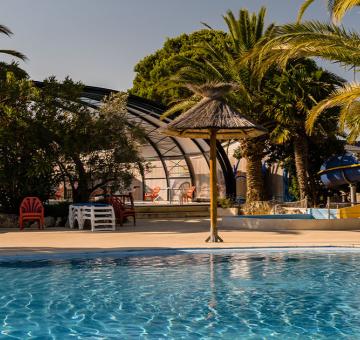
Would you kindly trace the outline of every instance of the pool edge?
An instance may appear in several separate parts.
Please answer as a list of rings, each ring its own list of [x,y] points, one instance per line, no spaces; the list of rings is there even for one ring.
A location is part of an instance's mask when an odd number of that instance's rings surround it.
[[[0,262],[27,261],[61,260],[82,259],[107,258],[137,257],[158,256],[164,256],[194,254],[218,254],[241,253],[260,253],[264,252],[269,253],[285,252],[292,253],[326,253],[330,252],[347,253],[360,253],[360,247],[352,246],[333,246],[301,246],[247,247],[210,248],[167,248],[159,249],[153,248],[138,250],[114,250],[92,251],[61,252],[34,254],[23,253],[17,254],[8,254],[0,255]]]

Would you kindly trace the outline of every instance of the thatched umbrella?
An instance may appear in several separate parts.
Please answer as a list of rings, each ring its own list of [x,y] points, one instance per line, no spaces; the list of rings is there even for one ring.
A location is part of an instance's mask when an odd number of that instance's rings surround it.
[[[237,138],[253,138],[264,134],[267,132],[265,128],[255,124],[227,104],[223,96],[232,89],[235,85],[226,83],[210,83],[198,86],[190,85],[188,86],[193,92],[203,97],[198,103],[171,122],[163,132],[168,135],[181,137],[210,139],[210,208],[211,230],[206,242],[223,242],[217,232],[217,185],[216,162],[216,139],[227,140]]]

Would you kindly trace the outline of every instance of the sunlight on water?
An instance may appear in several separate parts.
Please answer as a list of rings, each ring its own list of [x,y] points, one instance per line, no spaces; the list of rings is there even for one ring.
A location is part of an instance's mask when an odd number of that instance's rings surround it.
[[[0,262],[0,309],[1,337],[24,339],[31,337],[45,339],[159,339],[163,338],[244,339],[274,338],[279,339],[323,339],[360,338],[360,253],[311,253],[297,254],[289,252],[258,253],[210,254],[188,254],[164,256],[133,257],[114,259],[71,260],[9,262]]]

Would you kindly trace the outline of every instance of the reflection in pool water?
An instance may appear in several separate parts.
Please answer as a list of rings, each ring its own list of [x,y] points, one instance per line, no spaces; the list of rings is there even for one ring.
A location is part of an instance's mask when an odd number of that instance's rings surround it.
[[[261,253],[190,254],[107,259],[1,262],[0,309],[1,334],[20,339],[32,337],[61,339],[74,338],[100,339],[163,338],[194,338],[215,339],[221,337],[227,339],[294,338],[335,339],[360,337],[360,253],[341,252],[317,253],[265,252]]]

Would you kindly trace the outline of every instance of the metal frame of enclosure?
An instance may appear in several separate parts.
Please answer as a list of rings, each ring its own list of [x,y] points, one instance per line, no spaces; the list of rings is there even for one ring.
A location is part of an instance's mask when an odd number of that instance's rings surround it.
[[[164,106],[134,95],[129,95],[127,107],[129,123],[140,126],[146,131],[146,143],[141,146],[141,156],[151,164],[151,171],[141,170],[138,175],[138,186],[142,195],[153,187],[158,186],[162,187],[161,200],[169,200],[176,199],[177,191],[183,184],[196,186],[196,199],[209,199],[208,185],[209,181],[209,140],[171,137],[161,134],[160,129],[166,125],[171,119],[160,120],[160,116],[165,110]],[[220,192],[227,196],[235,196],[235,181],[232,167],[226,154],[219,141],[217,147],[217,157],[219,168],[218,176],[220,184]],[[99,87],[85,86],[82,98],[85,103],[92,107],[97,107],[105,96],[118,91]],[[40,88],[42,83],[38,82],[36,83]]]

